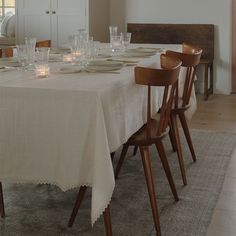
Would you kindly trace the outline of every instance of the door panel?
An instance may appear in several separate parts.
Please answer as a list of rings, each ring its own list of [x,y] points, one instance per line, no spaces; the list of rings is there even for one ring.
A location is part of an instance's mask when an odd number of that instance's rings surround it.
[[[29,37],[29,36],[38,38],[36,40],[51,39],[50,18],[51,4],[51,0],[18,0],[17,3],[17,9],[18,14],[17,21],[17,39],[18,43],[23,43],[25,37]]]
[[[18,14],[17,21],[17,41],[21,43],[24,42],[24,38],[27,36],[37,37],[37,40],[51,39],[52,46],[55,47],[65,44],[67,41],[69,36],[77,33],[79,28],[84,28],[88,30],[88,0],[39,0],[17,0],[17,10]]]
[[[58,46],[65,44],[68,40],[68,36],[78,33],[78,29],[79,29],[83,28],[88,29],[87,11],[87,0],[66,0],[68,1],[60,0],[53,0],[52,3],[52,12],[54,12],[54,14],[52,14],[52,42]]]
[[[24,16],[24,34],[22,34],[26,37],[36,37],[37,41],[50,39],[51,38],[50,27],[48,22],[50,22],[50,16],[48,15],[49,16],[31,15],[28,15]]]

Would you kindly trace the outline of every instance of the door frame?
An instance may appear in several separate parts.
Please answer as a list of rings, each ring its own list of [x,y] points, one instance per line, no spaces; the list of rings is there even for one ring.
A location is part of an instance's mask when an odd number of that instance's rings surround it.
[[[232,86],[231,93],[236,93],[236,0],[232,0],[232,78],[231,76],[232,82]]]

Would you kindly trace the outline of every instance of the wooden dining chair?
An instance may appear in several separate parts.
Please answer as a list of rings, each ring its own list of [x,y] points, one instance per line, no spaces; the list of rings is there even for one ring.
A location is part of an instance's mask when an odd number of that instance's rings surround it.
[[[168,128],[173,101],[176,95],[176,91],[178,83],[178,78],[181,62],[180,60],[165,55],[161,55],[161,68],[155,68],[135,67],[135,82],[139,85],[147,85],[147,122],[134,134],[130,138],[123,146],[122,152],[115,171],[115,177],[117,178],[126,155],[129,146],[138,146],[141,154],[141,156],[148,190],[152,211],[154,223],[157,235],[161,235],[157,204],[151,163],[149,151],[149,146],[155,144],[159,154],[160,159],[171,188],[173,194],[176,201],[178,201],[178,196],[168,162],[162,140],[169,132],[169,128]],[[151,90],[151,86],[160,87],[163,91],[162,105],[159,113],[152,117],[151,110],[152,99]]]
[[[185,115],[185,111],[189,109],[190,105],[190,98],[193,91],[193,87],[196,76],[196,66],[199,64],[202,51],[199,47],[183,43],[182,46],[182,52],[171,51],[171,50],[166,51],[166,55],[175,58],[177,58],[182,61],[182,67],[186,68],[186,72],[183,90],[183,94],[178,94],[178,99],[173,108],[171,114],[171,125],[170,123],[171,130],[171,134],[170,136],[172,145],[174,150],[181,149],[180,142],[176,143],[179,139],[179,133],[177,125],[177,117],[179,117],[180,122],[184,132],[194,163],[196,161],[196,157],[193,146],[190,134]],[[184,184],[187,184],[186,174],[185,171],[183,159],[182,157],[178,155],[180,168]],[[174,136],[176,138],[173,138],[173,134]]]
[[[14,47],[8,47],[0,49],[0,58],[3,57],[13,57],[13,51]],[[40,41],[36,42],[36,47],[49,47],[50,49],[51,45],[51,40],[43,40],[45,41]]]
[[[0,214],[3,219],[5,216],[5,211],[3,197],[2,184],[0,181]]]
[[[77,214],[79,209],[82,202],[87,189],[87,186],[81,186],[79,190],[79,192],[71,214],[71,216],[68,223],[68,227],[72,227]],[[112,229],[110,213],[109,204],[105,210],[104,210],[103,214],[105,226],[106,234],[106,236],[112,236]]]
[[[13,57],[13,48],[15,47],[8,47],[0,49],[0,58],[3,57]]]

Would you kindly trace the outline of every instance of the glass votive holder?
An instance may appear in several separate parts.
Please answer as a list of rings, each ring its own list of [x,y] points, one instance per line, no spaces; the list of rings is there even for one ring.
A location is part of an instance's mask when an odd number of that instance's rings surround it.
[[[35,74],[37,78],[45,78],[49,77],[50,73],[50,68],[47,64],[43,64],[37,65],[36,63],[35,68]]]

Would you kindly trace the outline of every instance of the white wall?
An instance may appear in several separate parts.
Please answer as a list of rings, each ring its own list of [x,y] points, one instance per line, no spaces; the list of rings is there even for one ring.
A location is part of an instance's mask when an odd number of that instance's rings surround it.
[[[109,0],[90,0],[89,3],[89,27],[90,35],[95,37],[93,38],[98,41],[104,42],[108,41],[109,31],[108,32],[109,22]]]
[[[214,92],[228,94],[231,92],[231,0],[110,0],[110,23],[118,25],[121,31],[125,30],[126,24],[127,23],[190,23],[188,24],[198,23],[215,24],[215,59],[214,64],[215,68],[214,79]]]

